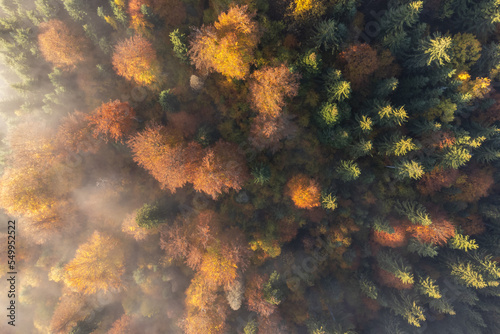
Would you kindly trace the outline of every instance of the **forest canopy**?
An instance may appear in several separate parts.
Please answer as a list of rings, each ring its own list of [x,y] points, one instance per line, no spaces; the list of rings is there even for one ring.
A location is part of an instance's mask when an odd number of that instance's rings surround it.
[[[500,169],[500,2],[487,0],[386,1],[324,0],[13,0],[0,0],[0,42],[3,77],[14,94],[4,93],[0,101],[0,204],[2,221],[16,220],[16,239],[5,252],[19,269],[15,301],[19,318],[15,328],[2,322],[0,333],[109,334],[143,333],[200,334],[366,334],[395,333],[485,334],[500,333]],[[3,263],[0,278],[7,290],[9,266]],[[3,239],[9,239],[7,228],[0,231]]]

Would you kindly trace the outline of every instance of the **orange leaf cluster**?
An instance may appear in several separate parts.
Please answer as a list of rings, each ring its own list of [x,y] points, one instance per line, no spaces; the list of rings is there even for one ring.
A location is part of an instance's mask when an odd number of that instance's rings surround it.
[[[314,180],[303,174],[298,174],[293,177],[288,181],[287,186],[287,194],[298,208],[308,209],[320,206],[321,191],[318,183]]]
[[[342,72],[348,81],[350,81],[354,89],[359,88],[368,81],[369,76],[375,72],[378,69],[379,63],[377,56],[377,51],[371,48],[368,44],[364,43],[349,46],[348,48],[339,54],[339,61],[342,68]]]
[[[101,142],[92,135],[92,130],[89,126],[88,115],[79,111],[75,111],[62,118],[61,122],[57,131],[56,137],[56,141],[59,146],[59,150],[62,155],[66,156],[71,153],[87,152],[96,153],[100,148]]]
[[[181,24],[186,18],[186,11],[183,3],[179,0],[130,0],[128,7],[128,13],[130,17],[130,24],[131,28],[144,35],[148,35],[154,26],[144,15],[141,11],[142,4],[151,8],[153,12],[162,18],[168,25],[177,26]]]
[[[251,76],[252,80],[249,87],[249,94],[252,107],[257,111],[262,114],[274,117],[278,116],[285,104],[285,98],[291,98],[297,95],[299,86],[300,75],[296,73],[292,73],[283,63],[279,66],[275,67],[268,66],[253,72]]]
[[[233,6],[227,12],[221,13],[213,26],[204,26],[199,30],[196,31],[190,44],[189,55],[193,63],[197,69],[205,72],[216,71],[229,78],[244,79],[248,74],[250,69],[250,65],[253,61],[254,57],[253,53],[259,39],[257,33],[257,24],[253,20],[255,13],[248,13],[248,6]]]
[[[42,22],[39,26],[40,32],[38,36],[38,42],[40,50],[45,60],[63,69],[70,70],[74,69],[76,65],[84,61],[84,51],[86,47],[86,40],[82,37],[72,32],[66,24],[59,20],[53,19],[46,22]]]
[[[160,64],[157,58],[156,53],[151,43],[145,38],[139,35],[136,35],[120,42],[116,46],[112,58],[112,63],[116,73],[130,81],[134,80],[137,84],[144,85],[148,85],[158,81],[158,75],[160,71]]]
[[[104,103],[91,114],[87,117],[89,126],[92,128],[94,138],[102,137],[107,142],[109,138],[115,141],[123,142],[123,138],[127,136],[131,131],[135,123],[135,112],[129,104],[128,102],[122,102],[116,100]]]

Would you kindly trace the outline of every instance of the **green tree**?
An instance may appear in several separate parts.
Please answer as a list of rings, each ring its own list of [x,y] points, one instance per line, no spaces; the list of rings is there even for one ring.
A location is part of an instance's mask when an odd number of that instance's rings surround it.
[[[418,149],[418,146],[414,143],[412,138],[404,136],[400,134],[394,134],[379,145],[380,153],[383,154],[388,155],[403,156],[412,151]]]
[[[428,37],[422,40],[418,49],[417,55],[413,58],[409,60],[409,65],[414,68],[419,68],[428,66],[432,65],[443,66],[451,61],[450,55],[452,43],[452,40],[450,36],[443,36],[439,33],[435,33],[432,38]]]
[[[470,160],[472,156],[469,150],[465,148],[458,145],[455,145],[446,149],[441,157],[441,165],[445,168],[452,168],[457,169],[466,164]]]
[[[403,125],[408,119],[408,115],[406,111],[403,107],[394,108],[389,102],[385,101],[380,103],[376,103],[375,109],[378,116],[381,124],[394,127]]]
[[[334,211],[338,206],[337,199],[337,197],[330,193],[326,194],[322,194],[321,199],[321,204],[323,208]]]
[[[271,173],[270,169],[268,165],[260,164],[260,165],[253,168],[251,172],[254,178],[253,182],[256,184],[262,185],[268,182],[270,182],[269,181],[271,177]]]
[[[481,44],[476,38],[473,34],[467,33],[459,33],[454,35],[452,39],[452,43],[450,51],[451,59],[450,64],[459,72],[465,71],[469,71],[472,66],[478,61],[481,56],[481,52],[482,48]]]
[[[395,211],[402,215],[407,217],[413,224],[419,224],[425,226],[431,225],[432,222],[424,206],[417,202],[408,200],[403,202],[397,201],[395,207]]]
[[[158,204],[159,203],[148,204],[146,203],[137,211],[136,222],[139,226],[143,228],[150,229],[154,228],[158,226],[165,221],[164,215]]]
[[[179,100],[178,102],[177,96],[170,92],[170,89],[161,92],[159,96],[159,102],[161,106],[163,111],[174,112],[175,112],[179,111],[180,105]]]
[[[361,170],[358,164],[352,160],[341,160],[341,161],[338,167],[337,165],[336,171],[338,175],[339,178],[345,182],[350,181],[357,179],[360,175],[361,174]]]
[[[338,107],[336,103],[331,103],[327,102],[323,104],[319,110],[317,119],[318,118],[320,125],[325,126],[325,127],[332,126],[338,123],[340,118],[339,111]]]
[[[370,298],[376,300],[378,296],[378,290],[376,285],[371,281],[365,278],[361,278],[359,281],[361,292]]]
[[[423,166],[418,162],[413,160],[403,159],[396,163],[395,168],[396,166],[397,177],[400,179],[404,179],[408,178],[417,180],[421,178],[425,174]]]
[[[186,45],[186,40],[185,35],[179,32],[179,29],[176,29],[170,33],[170,39],[173,46],[173,51],[177,58],[179,58],[181,61],[185,63],[189,63],[189,59],[187,55],[188,49]]]
[[[416,239],[412,238],[409,243],[408,246],[408,251],[415,253],[422,257],[430,257],[432,258],[438,255],[438,251],[437,253],[438,248],[437,246],[429,243],[422,242]]]
[[[314,26],[315,32],[312,39],[314,44],[317,49],[323,48],[326,52],[331,50],[332,53],[339,51],[341,45],[343,41],[347,35],[347,29],[344,24],[340,23],[333,19],[332,19],[322,21]]]

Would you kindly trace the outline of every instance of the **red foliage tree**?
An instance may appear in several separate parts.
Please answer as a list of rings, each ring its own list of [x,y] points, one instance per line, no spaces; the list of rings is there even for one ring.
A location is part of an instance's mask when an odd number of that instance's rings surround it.
[[[158,75],[160,71],[160,64],[157,58],[156,53],[151,43],[145,38],[139,35],[136,35],[120,42],[116,46],[112,58],[113,67],[118,75],[122,76],[128,80],[132,81],[132,80],[141,85],[148,85],[158,81]]]
[[[46,60],[63,69],[69,70],[74,69],[76,65],[84,61],[84,51],[86,48],[86,40],[82,37],[71,31],[69,27],[63,22],[59,20],[53,19],[46,22],[42,22],[39,26],[40,32],[38,36],[38,42],[41,53]]]
[[[318,183],[304,174],[298,174],[293,177],[288,181],[287,186],[286,194],[291,198],[295,205],[299,208],[307,209],[320,206],[321,190]]]
[[[379,65],[377,57],[377,52],[364,42],[363,44],[350,45],[348,48],[339,54],[339,61],[341,65],[342,71],[347,80],[351,82],[354,89],[359,88],[362,84],[366,83],[370,75],[376,71]]]
[[[250,102],[254,109],[260,113],[274,117],[278,116],[285,103],[285,98],[290,98],[295,96],[298,92],[300,75],[292,72],[283,64],[277,67],[265,67],[256,71],[251,75],[252,81],[250,82],[249,93]]]
[[[478,235],[484,233],[486,227],[481,217],[477,214],[473,214],[469,216],[464,218],[457,218],[457,221],[462,229],[463,229],[464,233],[468,235]]]
[[[123,142],[123,138],[127,136],[132,130],[135,123],[135,112],[128,102],[121,102],[117,100],[104,103],[91,114],[87,117],[89,126],[92,128],[94,138],[102,137],[107,142],[109,138],[115,141]]]

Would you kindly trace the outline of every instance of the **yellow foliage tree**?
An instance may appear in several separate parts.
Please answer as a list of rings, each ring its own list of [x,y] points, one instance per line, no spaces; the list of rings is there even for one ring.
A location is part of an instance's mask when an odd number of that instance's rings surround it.
[[[65,266],[66,277],[64,282],[70,287],[72,287],[86,294],[93,294],[99,291],[107,292],[112,289],[118,289],[122,286],[121,276],[124,272],[124,255],[118,246],[118,240],[95,231],[92,235],[87,243],[80,245],[73,260]]]
[[[190,44],[189,55],[197,69],[206,72],[216,71],[229,78],[244,79],[248,74],[254,58],[253,52],[259,40],[257,32],[257,23],[253,21],[254,13],[248,13],[248,6],[234,6],[229,9],[227,13],[221,13],[213,26],[204,26],[195,32],[194,37]]]

